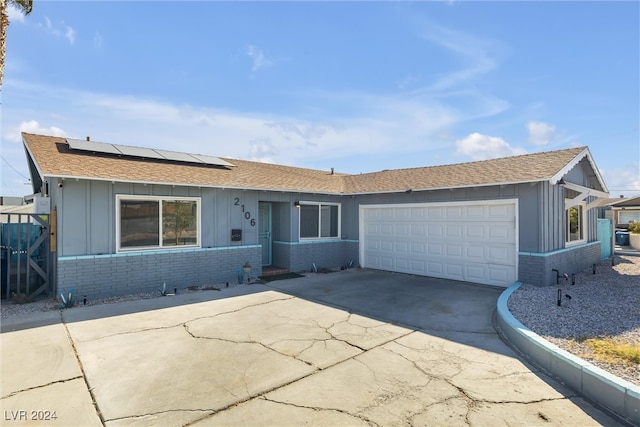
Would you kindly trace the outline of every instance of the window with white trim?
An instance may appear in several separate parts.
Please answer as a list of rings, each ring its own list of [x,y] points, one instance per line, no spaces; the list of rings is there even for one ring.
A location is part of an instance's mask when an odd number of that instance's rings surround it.
[[[631,222],[640,221],[640,211],[624,211],[620,210],[618,215],[618,219],[617,223],[620,224],[630,224]]]
[[[328,203],[300,202],[300,222],[299,233],[300,239],[328,239],[340,237],[340,213],[341,205],[337,203]]]
[[[185,197],[128,196],[118,195],[116,199],[117,207],[116,231],[117,235],[117,251],[171,248],[180,247],[200,247],[200,199]]]
[[[585,209],[585,205],[583,201],[577,205],[571,207],[565,210],[565,240],[566,244],[574,244],[584,242],[586,241],[586,233],[585,226],[586,222]]]

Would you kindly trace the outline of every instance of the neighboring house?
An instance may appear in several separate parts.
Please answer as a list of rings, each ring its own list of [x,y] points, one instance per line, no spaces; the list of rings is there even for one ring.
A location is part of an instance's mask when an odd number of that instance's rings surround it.
[[[170,288],[237,281],[237,271],[248,261],[252,278],[261,274],[261,267],[272,265],[295,271],[308,271],[314,268],[336,268],[349,265],[506,287],[518,280],[538,285],[556,284],[557,273],[574,273],[600,261],[600,244],[596,238],[597,198],[608,197],[607,189],[587,147],[583,147],[468,163],[377,172],[353,175],[232,159],[226,159],[22,133],[35,195],[48,196],[57,216],[58,289],[71,287],[90,297],[158,290],[164,282]]]
[[[611,219],[615,228],[618,229],[628,229],[630,223],[636,221],[640,221],[640,196],[627,198],[613,198],[603,199],[600,203],[601,217]]]
[[[23,197],[17,198],[12,198],[0,197],[0,223],[4,223],[8,222],[8,214],[26,214],[34,212],[34,204],[23,204]],[[4,204],[9,201],[10,204]]]

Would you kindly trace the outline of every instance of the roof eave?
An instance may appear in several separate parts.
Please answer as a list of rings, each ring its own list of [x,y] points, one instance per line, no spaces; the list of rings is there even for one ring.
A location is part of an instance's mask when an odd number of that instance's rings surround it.
[[[242,187],[230,185],[223,185],[201,184],[155,181],[145,181],[118,179],[72,175],[50,174],[44,176],[47,178],[53,178],[79,180],[91,180],[104,182],[152,185],[179,186],[202,188],[216,188],[226,190],[259,191],[268,191],[290,193],[301,193],[320,194],[334,196],[352,196],[367,195],[390,194],[445,190],[452,190],[468,188],[475,188],[512,185],[531,184],[547,181],[545,179],[489,183],[441,187],[415,188],[404,188],[376,191],[350,192],[344,192],[340,191],[336,192],[316,189],[296,189],[276,188]]]
[[[117,183],[152,185],[177,186],[200,188],[215,188],[225,190],[258,191],[268,191],[288,193],[304,193],[330,195],[345,195],[341,192],[333,192],[320,190],[306,189],[293,189],[273,188],[243,187],[228,185],[196,184],[192,183],[167,182],[157,181],[147,181],[131,180],[84,176],[72,175],[51,174],[44,177],[74,180],[86,180]]]
[[[536,180],[529,180],[505,182],[501,182],[477,184],[470,184],[454,186],[419,188],[411,188],[377,191],[369,191],[349,193],[343,193],[344,195],[349,196],[366,195],[383,194],[406,193],[428,191],[451,190],[467,188],[475,188],[486,187],[501,186],[525,184],[530,184],[547,181],[545,179],[540,179]]]
[[[45,177],[41,169],[25,139],[22,133],[23,146],[28,158],[28,162],[31,178],[31,183],[33,194],[38,193],[42,191],[42,183]],[[35,188],[38,183],[34,178],[33,173],[34,167],[40,181],[38,190]]]
[[[602,193],[610,193],[595,163],[588,147],[585,147],[583,151],[576,156],[559,171],[549,179],[549,182],[554,185],[556,184],[571,170],[586,156],[591,167],[594,172],[599,184],[600,184]]]

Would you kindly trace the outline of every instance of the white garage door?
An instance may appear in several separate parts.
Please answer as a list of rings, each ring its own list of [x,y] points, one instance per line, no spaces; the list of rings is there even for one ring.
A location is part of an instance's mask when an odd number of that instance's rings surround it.
[[[517,279],[517,241],[516,200],[475,202],[386,205],[360,205],[360,259],[362,267],[436,277],[505,287],[511,285]]]

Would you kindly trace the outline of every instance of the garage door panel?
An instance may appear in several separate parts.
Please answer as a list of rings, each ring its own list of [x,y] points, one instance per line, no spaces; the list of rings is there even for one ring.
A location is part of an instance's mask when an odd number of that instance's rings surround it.
[[[514,281],[510,279],[516,275],[516,271],[515,267],[499,266],[492,265],[488,270],[488,277],[489,281],[488,284],[491,284],[500,286],[500,285],[504,286],[504,282],[505,283]]]
[[[467,244],[465,247],[465,254],[466,258],[472,262],[484,262],[486,259],[485,246],[480,244]]]
[[[503,265],[515,265],[516,258],[515,253],[515,248],[510,245],[504,245],[500,246],[496,245],[491,245],[486,247],[486,262],[498,264]]]
[[[390,269],[394,267],[394,259],[390,257],[386,256],[381,256],[378,258],[379,262],[379,266],[385,269]]]
[[[450,224],[445,226],[446,233],[446,237],[450,239],[460,239],[463,237],[464,233],[464,225],[458,224]]]
[[[400,236],[409,236],[410,234],[410,224],[395,224],[395,235]]]
[[[446,256],[451,258],[455,257],[459,258],[463,256],[463,249],[464,249],[462,244],[454,244],[450,243],[445,246],[446,248]]]
[[[395,263],[396,271],[407,272],[409,269],[410,262],[408,258],[400,257],[396,257],[395,259]]]
[[[435,277],[444,277],[445,270],[445,266],[442,262],[432,261],[427,263],[428,269],[427,268],[427,273]]]
[[[426,255],[426,245],[424,242],[418,241],[419,242],[413,241],[411,244],[411,253],[415,256],[422,257]]]
[[[461,220],[464,218],[465,208],[460,206],[455,206],[453,207],[447,207],[445,211],[446,213],[446,219],[450,221],[457,220]]]
[[[442,256],[444,253],[444,245],[441,243],[428,243],[428,254],[430,257],[435,256]]]
[[[492,225],[486,225],[486,238],[492,240],[497,240],[502,241],[509,242],[514,240],[515,228],[512,224],[506,225],[499,225],[496,224]]]
[[[445,216],[446,218],[446,213],[443,207],[429,207],[425,208],[424,207],[427,218],[425,219],[429,222],[432,222],[444,220]]]
[[[443,225],[441,224],[428,223],[427,228],[427,234],[429,238],[436,238],[445,236],[445,229]]]
[[[380,240],[368,239],[366,241],[366,249],[370,254],[371,252],[380,250]]]
[[[390,236],[394,234],[394,226],[392,223],[384,222],[380,224],[380,232],[379,230],[380,235],[386,236]]]
[[[426,234],[426,225],[422,223],[412,223],[410,226],[411,234],[412,236],[417,237],[424,237]]]
[[[389,240],[381,240],[380,243],[380,249],[382,252],[386,252],[391,253],[393,250],[394,246],[394,242]]]
[[[396,207],[394,220],[401,220],[399,221],[405,220],[409,220],[411,217],[411,208],[397,208]]]
[[[417,274],[424,275],[426,271],[425,269],[426,265],[425,261],[421,260],[412,259],[411,262],[411,271],[413,274]]]
[[[409,242],[403,241],[396,241],[394,244],[396,253],[400,253],[407,254],[409,253]]]
[[[366,235],[372,236],[379,235],[380,233],[380,224],[371,222],[367,222],[365,225],[364,230]]]
[[[465,226],[465,231],[464,236],[466,240],[473,239],[485,239],[485,234],[486,227],[481,224],[469,224]]]
[[[451,279],[458,280],[464,280],[464,270],[462,265],[460,264],[453,263],[448,263],[443,267],[445,267],[446,277]]]
[[[418,221],[422,222],[423,221],[428,217],[428,213],[426,209],[422,208],[411,208],[411,219],[414,221]]]
[[[361,245],[364,266],[374,268],[503,286],[511,284],[517,277],[516,206],[513,202],[484,204],[470,201],[469,205],[461,204],[450,206],[445,204],[413,206],[378,207],[372,208],[363,207],[363,236]]]
[[[383,220],[388,219],[394,219],[395,215],[395,209],[391,208],[392,209],[386,208],[380,208],[379,211],[379,219]]]
[[[487,212],[486,219],[488,221],[513,221],[515,212],[515,207],[512,203],[511,205],[490,205],[486,207]]]
[[[470,264],[465,267],[465,280],[473,282],[477,282],[485,280],[487,276],[487,271],[488,269],[486,265],[480,264]]]
[[[484,206],[472,206],[467,208],[466,209],[466,219],[470,221],[476,220],[480,220],[481,221],[484,219],[485,215],[485,210]]]

